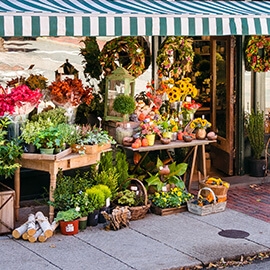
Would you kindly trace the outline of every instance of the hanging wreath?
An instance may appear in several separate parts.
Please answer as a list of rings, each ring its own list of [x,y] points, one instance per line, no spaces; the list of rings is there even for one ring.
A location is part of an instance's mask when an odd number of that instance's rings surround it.
[[[269,71],[270,67],[270,37],[264,36],[251,36],[247,44],[245,52],[246,56],[246,60],[251,69],[255,72],[265,72]]]
[[[182,76],[187,72],[192,72],[192,67],[194,55],[193,46],[192,47],[193,42],[192,39],[185,37],[167,37],[163,42],[160,49],[159,49],[156,62],[159,68],[158,72],[160,77],[164,76],[171,78],[178,78]]]
[[[109,74],[118,67],[117,60],[121,66],[128,70],[130,74],[136,78],[142,74],[148,67],[150,63],[149,59],[150,55],[150,50],[148,45],[145,39],[141,37],[119,37],[114,39],[107,42],[104,46],[101,52],[100,59],[101,64],[107,76]]]

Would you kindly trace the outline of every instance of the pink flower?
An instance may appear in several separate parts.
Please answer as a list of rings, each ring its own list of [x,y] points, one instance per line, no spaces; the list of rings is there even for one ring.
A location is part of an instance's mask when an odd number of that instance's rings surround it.
[[[2,88],[1,86],[0,93],[0,116],[4,116],[6,114],[12,114],[17,113],[18,115],[18,112],[28,114],[30,109],[32,110],[34,106],[37,106],[42,96],[42,95],[39,89],[33,90],[31,90],[28,86],[24,85],[20,85],[20,86],[13,88],[9,91],[9,89],[4,90],[3,86]]]

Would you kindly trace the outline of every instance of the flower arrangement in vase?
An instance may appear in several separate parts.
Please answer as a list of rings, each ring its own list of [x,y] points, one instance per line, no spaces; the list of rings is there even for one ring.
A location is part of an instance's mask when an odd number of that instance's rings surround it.
[[[211,123],[205,119],[200,117],[195,119],[190,123],[190,128],[192,129],[196,129],[196,139],[205,139],[206,137],[206,129],[210,127],[211,127]]]
[[[191,83],[191,79],[188,77],[179,80],[175,80],[172,78],[170,78],[166,80],[162,80],[161,82],[161,86],[165,91],[169,99],[169,102],[173,103],[171,102],[185,101],[187,96],[191,96],[189,97],[194,98],[197,96],[198,92],[197,88]]]
[[[158,125],[162,133],[162,137],[164,138],[168,138],[172,139],[173,132],[174,133],[176,133],[179,129],[179,123],[178,119],[176,119],[171,115],[165,113],[165,114],[162,115],[158,122]]]

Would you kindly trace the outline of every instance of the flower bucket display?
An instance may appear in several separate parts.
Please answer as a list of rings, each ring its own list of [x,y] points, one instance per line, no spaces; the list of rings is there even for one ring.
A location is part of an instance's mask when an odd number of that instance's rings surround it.
[[[60,230],[63,235],[74,235],[78,233],[79,224],[79,220],[77,218],[76,220],[70,221],[61,221],[59,222],[60,226]]]

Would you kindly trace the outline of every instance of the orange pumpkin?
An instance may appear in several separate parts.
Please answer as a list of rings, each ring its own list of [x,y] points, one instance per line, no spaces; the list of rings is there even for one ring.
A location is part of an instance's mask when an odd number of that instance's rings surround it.
[[[139,145],[141,144],[135,141],[136,142],[132,143],[131,147],[134,148],[140,148],[141,145]]]
[[[141,141],[141,145],[144,147],[148,146],[149,144],[147,139],[145,138],[144,137]]]
[[[139,148],[140,147],[142,146],[142,142],[140,138],[138,138],[135,140],[136,141],[134,142],[139,144]]]
[[[139,121],[141,121],[145,120],[145,115],[142,113],[141,112],[138,118]]]

